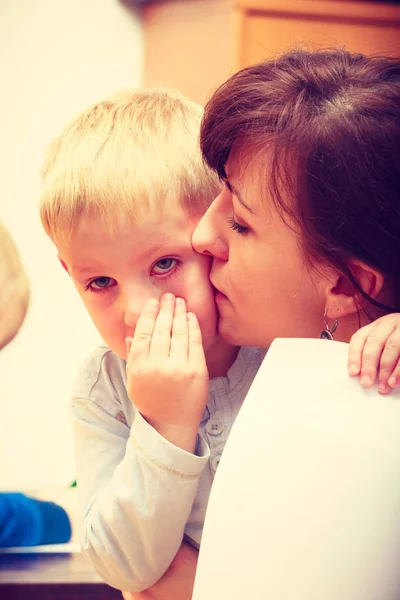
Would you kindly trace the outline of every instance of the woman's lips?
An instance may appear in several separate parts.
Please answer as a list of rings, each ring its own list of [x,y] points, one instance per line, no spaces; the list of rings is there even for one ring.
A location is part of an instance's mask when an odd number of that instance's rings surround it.
[[[225,299],[226,301],[228,298],[214,283],[211,277],[211,283],[214,288],[215,298],[216,302],[219,298],[219,300]]]
[[[226,296],[222,293],[221,292],[217,292],[215,296],[215,300],[217,303],[221,301],[226,301],[228,300],[227,296]]]
[[[228,300],[227,296],[219,290],[217,289],[219,288],[215,288],[215,300],[216,302],[224,300]]]

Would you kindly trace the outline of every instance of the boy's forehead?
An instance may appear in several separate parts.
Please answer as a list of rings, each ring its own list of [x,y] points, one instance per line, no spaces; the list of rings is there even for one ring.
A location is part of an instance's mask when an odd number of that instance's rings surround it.
[[[68,245],[69,250],[86,253],[90,253],[94,249],[98,250],[104,248],[120,247],[124,245],[132,251],[144,257],[162,250],[166,247],[186,245],[191,243],[191,237],[198,220],[183,209],[168,211],[164,210],[161,214],[151,213],[138,220],[123,218],[108,223],[99,217],[85,217],[81,219],[79,224],[70,238]]]

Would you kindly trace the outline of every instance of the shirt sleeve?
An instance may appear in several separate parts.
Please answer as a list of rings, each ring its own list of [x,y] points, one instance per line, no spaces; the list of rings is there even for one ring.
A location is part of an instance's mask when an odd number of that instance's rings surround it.
[[[153,585],[169,567],[182,542],[185,528],[197,490],[200,476],[209,458],[209,450],[205,441],[199,436],[196,455],[187,452],[171,444],[150,426],[137,411],[131,429],[92,400],[75,398],[71,406],[77,463],[77,475],[80,500],[82,507],[82,550],[100,576],[111,586],[133,592],[141,591]]]

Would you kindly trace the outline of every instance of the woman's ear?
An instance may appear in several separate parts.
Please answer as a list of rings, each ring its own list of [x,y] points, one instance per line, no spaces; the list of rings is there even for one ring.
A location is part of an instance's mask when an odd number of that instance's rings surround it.
[[[59,253],[58,256],[59,261],[66,272],[69,274],[68,266],[66,264],[62,259]]]
[[[364,305],[365,301],[359,289],[344,275],[336,272],[332,275],[326,288],[326,314],[329,318],[333,319],[345,317],[355,313]],[[364,292],[373,299],[377,299],[382,293],[385,281],[384,275],[375,269],[360,261],[353,260],[349,263],[349,267],[355,279]]]

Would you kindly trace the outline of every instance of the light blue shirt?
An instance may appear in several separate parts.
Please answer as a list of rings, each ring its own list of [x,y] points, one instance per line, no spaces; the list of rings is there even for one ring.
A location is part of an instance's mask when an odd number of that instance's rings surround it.
[[[265,350],[243,347],[226,377],[211,379],[208,404],[200,425],[196,454],[189,453],[171,444],[149,425],[136,409],[127,395],[125,361],[121,359],[106,346],[100,346],[87,360],[76,382],[71,406],[73,421],[77,466],[78,487],[82,511],[82,550],[102,578],[113,587],[130,591],[141,591],[153,585],[169,567],[186,534],[196,545],[200,544],[208,498],[215,473],[230,430],[265,354]]]

